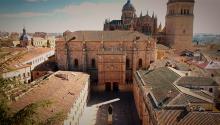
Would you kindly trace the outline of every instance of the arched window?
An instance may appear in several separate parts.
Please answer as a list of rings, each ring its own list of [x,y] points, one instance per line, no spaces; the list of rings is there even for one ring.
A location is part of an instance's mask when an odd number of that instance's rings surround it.
[[[188,9],[187,12],[188,16],[190,12],[189,11]]]
[[[138,66],[140,68],[142,68],[143,63],[142,65],[142,59],[139,59]]]
[[[75,59],[74,62],[74,67],[77,68],[78,68],[79,64],[78,63],[78,59]]]
[[[209,92],[212,93],[213,93],[213,89],[211,88],[209,88]]]
[[[130,68],[130,61],[127,57],[126,62],[126,67],[127,69]]]
[[[96,63],[95,59],[92,59],[91,62],[91,66],[92,68],[96,68]]]

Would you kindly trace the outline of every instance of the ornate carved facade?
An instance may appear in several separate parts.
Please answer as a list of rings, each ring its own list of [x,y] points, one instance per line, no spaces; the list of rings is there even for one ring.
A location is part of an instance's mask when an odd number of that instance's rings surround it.
[[[91,76],[92,83],[98,84],[100,86],[108,90],[114,89],[115,90],[119,89],[128,84],[132,84],[133,71],[134,72],[139,69],[147,69],[150,63],[155,61],[156,57],[156,41],[150,37],[138,32],[130,31],[79,31],[71,33],[72,40],[66,42],[64,39],[57,40],[56,45],[56,57],[59,69],[62,70],[79,71],[88,72]]]

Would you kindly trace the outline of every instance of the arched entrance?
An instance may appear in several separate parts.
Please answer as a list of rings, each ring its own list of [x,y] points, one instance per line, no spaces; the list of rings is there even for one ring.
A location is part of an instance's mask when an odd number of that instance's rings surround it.
[[[118,82],[114,82],[113,85],[113,91],[118,92],[119,90],[119,83]]]
[[[106,82],[105,85],[105,90],[106,92],[110,92],[111,90],[111,83],[110,82]]]

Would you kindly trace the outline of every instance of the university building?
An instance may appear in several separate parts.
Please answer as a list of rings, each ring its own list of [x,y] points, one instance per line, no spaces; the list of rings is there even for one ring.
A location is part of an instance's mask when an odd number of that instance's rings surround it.
[[[133,81],[132,77],[134,72],[139,69],[147,69],[151,63],[153,63],[156,59],[156,40],[143,34],[136,31],[79,31],[71,33],[72,40],[65,41],[65,39],[61,39],[56,41],[56,59],[60,70],[79,71],[88,72],[91,76],[92,83],[95,83],[98,87],[96,88],[103,90],[120,90],[127,89],[126,85],[131,87]]]

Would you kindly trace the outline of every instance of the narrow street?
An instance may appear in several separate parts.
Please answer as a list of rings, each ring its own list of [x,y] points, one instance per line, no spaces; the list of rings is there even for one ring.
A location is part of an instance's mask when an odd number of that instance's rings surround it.
[[[135,106],[132,93],[115,93],[111,92],[107,93],[108,92],[98,93],[94,93],[94,91],[91,95],[91,97],[80,121],[80,125],[107,125],[108,112],[108,108],[110,105],[111,104],[113,108],[113,125],[140,125],[140,120],[139,120],[137,112]]]

